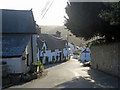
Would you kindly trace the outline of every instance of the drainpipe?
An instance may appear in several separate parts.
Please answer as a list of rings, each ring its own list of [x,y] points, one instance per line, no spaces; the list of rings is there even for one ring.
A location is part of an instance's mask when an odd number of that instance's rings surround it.
[[[32,34],[31,37],[31,48],[32,60],[32,64],[33,62],[33,43]]]

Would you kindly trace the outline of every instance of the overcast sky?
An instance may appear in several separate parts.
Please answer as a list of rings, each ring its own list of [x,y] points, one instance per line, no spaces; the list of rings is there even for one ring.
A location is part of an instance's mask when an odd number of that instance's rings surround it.
[[[64,18],[63,18],[65,13],[65,9],[64,9],[66,5],[66,2],[67,0],[0,0],[0,9],[8,9],[23,10],[30,10],[32,8],[35,20],[37,23],[37,24],[42,25],[63,25]],[[53,1],[53,3],[48,11],[43,18],[41,17],[42,11],[45,7],[47,3],[47,6],[49,6],[49,3]]]

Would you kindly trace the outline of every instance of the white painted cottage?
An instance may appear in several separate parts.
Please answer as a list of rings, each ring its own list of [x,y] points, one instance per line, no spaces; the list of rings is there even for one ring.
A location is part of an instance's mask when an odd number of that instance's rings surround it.
[[[27,73],[30,69],[30,66],[32,62],[36,62],[37,58],[37,49],[36,44],[37,46],[36,39],[36,25],[34,20],[33,15],[31,10],[11,10],[4,9],[0,10],[2,13],[2,35],[0,35],[0,38],[2,38],[2,41],[0,41],[0,44],[2,44],[2,50],[0,50],[0,60],[3,60],[0,62],[6,62],[8,66],[10,71],[8,72],[13,73],[19,74],[23,73]]]
[[[40,34],[38,40],[37,38],[38,48],[38,57],[40,57],[39,60],[44,64],[53,63],[66,60],[67,58],[68,60],[68,45],[66,40],[59,39],[51,35],[45,34]]]
[[[86,62],[90,61],[90,50],[88,46],[85,50],[83,50],[80,56],[80,58],[82,62]]]
[[[74,55],[73,54],[75,51],[75,47],[73,43],[68,43],[68,47],[71,49],[69,51],[70,55]]]

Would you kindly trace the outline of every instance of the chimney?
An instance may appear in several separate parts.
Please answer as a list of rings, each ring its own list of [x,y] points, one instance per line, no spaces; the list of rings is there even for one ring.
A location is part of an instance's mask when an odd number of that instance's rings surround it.
[[[56,34],[58,37],[61,37],[61,32],[57,31]]]

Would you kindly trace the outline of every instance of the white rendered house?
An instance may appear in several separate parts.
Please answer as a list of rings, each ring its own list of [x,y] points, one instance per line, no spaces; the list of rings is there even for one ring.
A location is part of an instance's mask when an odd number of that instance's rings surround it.
[[[67,58],[68,60],[68,46],[67,41],[61,39],[57,39],[57,38],[51,35],[45,34],[41,34],[37,40],[38,46],[38,51],[40,59],[43,64],[53,63],[66,60]]]
[[[2,49],[0,53],[1,62],[6,62],[9,68],[9,72],[17,74],[26,73],[30,71],[30,66],[32,62],[36,62],[37,58],[37,54],[36,37],[36,29],[35,25],[36,25],[34,20],[33,15],[31,10],[11,10],[3,9],[2,12],[2,22],[5,22],[2,25],[2,35],[0,35],[0,38],[2,38],[2,41],[0,41],[0,44],[2,44]]]

